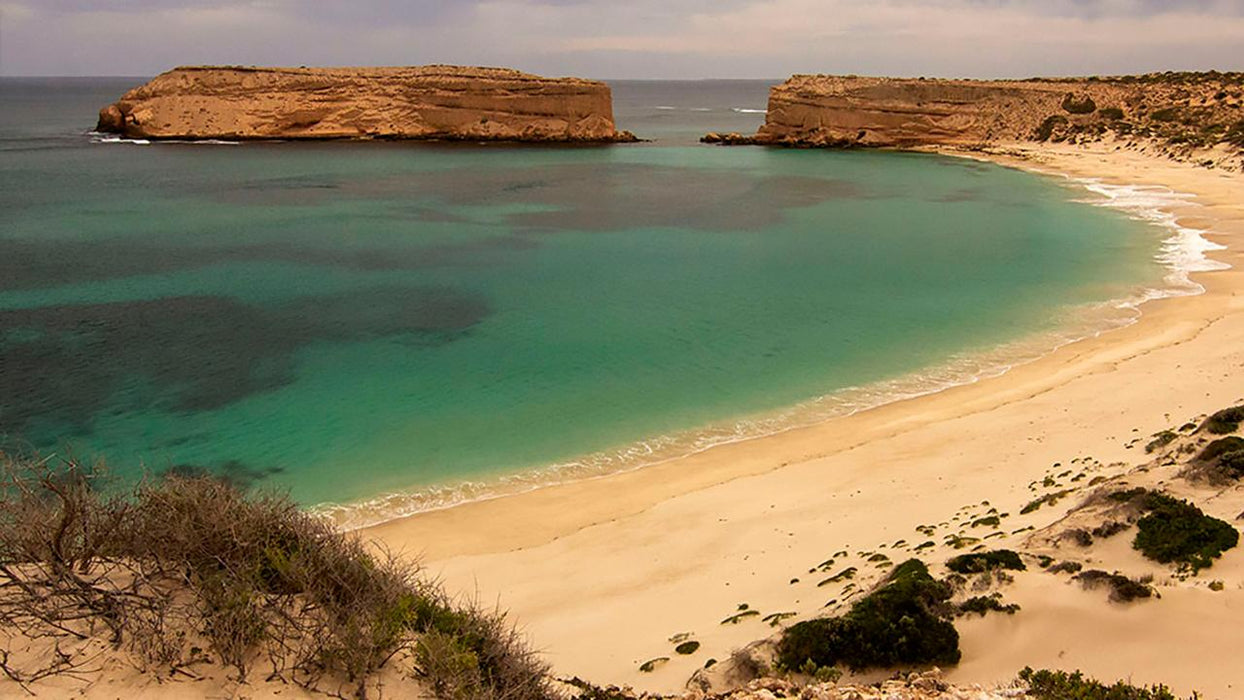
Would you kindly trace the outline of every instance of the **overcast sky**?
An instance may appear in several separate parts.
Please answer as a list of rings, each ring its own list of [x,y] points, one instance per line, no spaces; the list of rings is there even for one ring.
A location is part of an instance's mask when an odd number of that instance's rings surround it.
[[[1244,69],[1244,0],[232,0],[0,0],[0,75],[152,75],[179,64],[330,65],[408,65],[430,63],[509,66],[543,74],[614,78],[782,77],[801,72],[988,77],[1128,73],[1162,70]]]

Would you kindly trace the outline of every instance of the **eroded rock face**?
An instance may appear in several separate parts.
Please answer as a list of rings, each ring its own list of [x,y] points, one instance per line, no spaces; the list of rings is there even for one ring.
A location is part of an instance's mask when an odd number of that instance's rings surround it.
[[[1028,139],[1049,115],[1073,116],[1061,106],[1069,100],[1081,105],[1083,91],[1059,83],[898,79],[798,75],[772,90],[766,122],[756,136],[756,142],[825,146],[853,145],[901,147],[930,144],[959,144],[1006,139]],[[1120,101],[1122,96],[1108,94],[1095,101],[1110,104]]]
[[[868,146],[901,148],[948,145],[967,146],[1007,141],[1093,140],[1108,134],[1123,138],[1156,139],[1165,144],[1209,148],[1221,143],[1240,147],[1235,132],[1244,127],[1240,105],[1244,89],[1244,75],[1236,73],[1201,73],[1197,74],[1155,74],[1115,78],[1047,79],[996,81],[874,78],[849,76],[797,75],[771,90],[766,122],[754,137],[741,140],[716,139],[720,143],[751,143],[814,147]]]
[[[132,90],[100,111],[97,130],[136,138],[159,139],[428,139],[543,142],[612,142],[634,140],[633,135],[615,129],[610,88],[602,82],[571,78],[546,78],[508,69],[435,66],[388,68],[304,68],[184,67],[173,69]]]

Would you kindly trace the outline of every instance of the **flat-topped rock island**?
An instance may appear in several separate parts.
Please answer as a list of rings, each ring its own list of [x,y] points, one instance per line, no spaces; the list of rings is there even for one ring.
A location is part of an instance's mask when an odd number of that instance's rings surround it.
[[[509,69],[432,65],[412,67],[345,68],[284,68],[221,66],[180,67],[163,73],[100,110],[97,131],[142,139],[187,139],[272,140],[381,139],[585,143],[634,142],[635,136],[615,128],[610,87],[603,82],[574,78],[547,78]]]

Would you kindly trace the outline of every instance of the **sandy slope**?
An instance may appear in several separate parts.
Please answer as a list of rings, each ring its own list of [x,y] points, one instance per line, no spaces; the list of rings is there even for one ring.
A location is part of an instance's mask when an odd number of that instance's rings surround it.
[[[1028,485],[1068,466],[1111,475],[1145,459],[1136,440],[1244,398],[1244,178],[1100,146],[991,157],[1003,162],[1122,184],[1162,185],[1197,196],[1172,212],[1185,224],[1207,229],[1230,249],[1213,255],[1235,268],[1197,275],[1207,294],[1149,303],[1139,323],[1071,346],[993,379],[772,437],[727,446],[648,469],[405,518],[366,531],[385,545],[418,556],[451,587],[507,607],[560,672],[655,690],[676,691],[702,663],[774,631],[757,616],[722,625],[744,603],[764,614],[789,611],[807,617],[851,593],[846,584],[816,585],[832,572],[808,571],[843,549],[831,568],[858,566],[860,588],[883,573],[866,558],[881,552],[898,561],[926,538],[940,543],[921,556],[935,562],[953,552],[941,544],[946,533],[974,534],[963,523],[993,507],[1009,513],[995,541],[1015,543],[1017,529],[1050,525],[1072,502],[1021,517],[1017,511],[1034,495]],[[1101,676],[1171,683],[1184,692],[1197,688],[1210,698],[1239,696],[1238,659],[1244,623],[1244,551],[1237,548],[1216,565],[1211,576],[1227,582],[1221,594],[1191,585],[1171,592],[1160,601],[1120,608],[1051,576],[1020,576],[1011,595],[1025,607],[1015,617],[991,617],[963,624],[965,660],[948,679],[985,682],[1006,679],[1025,664],[1081,668]],[[672,654],[671,634],[692,633],[704,646],[689,658]],[[638,673],[639,663],[658,656],[676,657],[652,673]],[[1144,564],[1123,544],[1109,565]],[[915,531],[916,526],[943,524],[932,537]]]

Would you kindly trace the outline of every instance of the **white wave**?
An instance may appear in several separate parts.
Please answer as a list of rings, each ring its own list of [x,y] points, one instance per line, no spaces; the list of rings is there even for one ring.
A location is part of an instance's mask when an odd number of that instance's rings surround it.
[[[768,111],[764,109],[743,108],[739,107],[735,107],[731,110],[736,113],[757,114],[764,114]]]
[[[103,143],[110,144],[114,143],[136,145],[150,145],[152,141],[144,139],[129,139],[119,136],[111,134],[105,134],[97,132],[90,132],[89,135],[93,143]]]
[[[709,112],[714,110],[712,108],[702,107],[695,107],[693,108],[689,108],[689,111],[696,112]]]
[[[1195,196],[1158,186],[1110,185],[1092,177],[1072,180],[1099,197],[1088,202],[1121,211],[1132,218],[1159,226],[1170,232],[1155,259],[1169,270],[1165,281],[1169,288],[1150,290],[1149,299],[1171,296],[1202,293],[1205,288],[1189,279],[1192,273],[1228,269],[1231,265],[1208,258],[1207,253],[1227,248],[1205,238],[1206,230],[1181,225],[1171,208],[1193,204]]]
[[[676,110],[677,108],[673,106],[664,105],[660,105],[655,107],[655,109],[660,110]]]
[[[153,141],[146,139],[131,139],[116,135],[92,131],[87,134],[93,143],[141,145],[151,145]],[[204,145],[241,145],[242,142],[216,139],[166,139],[159,142],[167,144]]]
[[[162,141],[163,143],[197,145],[225,145],[232,146],[241,145],[241,142],[215,139],[200,139],[196,140],[168,140]]]
[[[937,366],[891,380],[842,389],[777,412],[637,442],[622,449],[588,455],[580,459],[484,480],[470,480],[408,492],[390,493],[366,501],[346,504],[323,504],[311,509],[345,529],[356,529],[417,513],[503,497],[567,482],[597,478],[647,467],[723,445],[777,434],[892,403],[931,394],[1004,374],[1014,367],[1032,362],[1065,346],[1137,322],[1144,302],[1161,298],[1199,294],[1205,289],[1189,279],[1189,273],[1224,269],[1231,266],[1209,259],[1205,253],[1226,248],[1202,237],[1207,231],[1181,226],[1170,208],[1192,204],[1193,196],[1158,187],[1107,185],[1096,179],[1068,179],[1096,196],[1085,203],[1117,209],[1136,219],[1160,225],[1170,231],[1156,259],[1168,269],[1164,287],[1139,289],[1130,296],[1068,309],[1058,328],[1000,345],[956,354]]]

